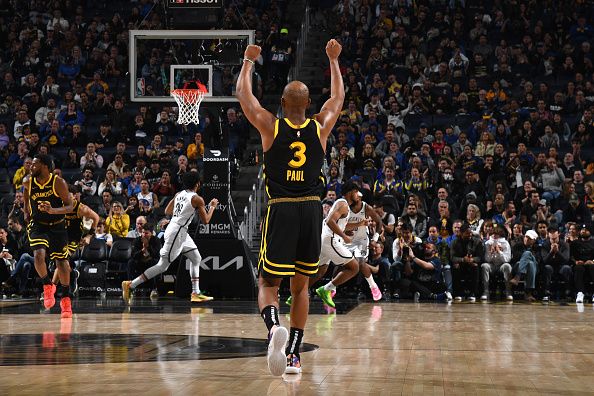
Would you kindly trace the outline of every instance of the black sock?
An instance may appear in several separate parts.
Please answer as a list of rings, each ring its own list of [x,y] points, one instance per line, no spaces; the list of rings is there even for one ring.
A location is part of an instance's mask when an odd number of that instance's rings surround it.
[[[304,332],[304,330],[292,327],[291,326],[289,340],[286,349],[286,355],[293,354],[297,356],[300,357],[299,352],[300,347]]]
[[[280,326],[280,324],[278,314],[278,308],[272,305],[269,305],[264,308],[261,313],[261,318],[262,316],[269,333],[273,326]]]
[[[47,276],[41,278],[41,281],[43,285],[51,285],[52,283],[52,282],[48,275],[45,275]]]
[[[61,290],[62,298],[67,297],[71,297],[70,293],[70,289],[69,285],[60,285]]]

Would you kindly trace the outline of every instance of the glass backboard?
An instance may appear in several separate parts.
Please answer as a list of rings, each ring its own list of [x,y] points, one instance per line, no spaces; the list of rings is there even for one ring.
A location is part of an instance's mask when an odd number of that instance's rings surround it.
[[[130,30],[129,58],[130,62],[130,99],[134,102],[171,102],[175,101],[169,94],[172,89],[181,88],[186,80],[196,77],[209,89],[203,102],[237,102],[234,93],[234,77],[242,66],[244,52],[247,45],[254,43],[254,31],[248,30]]]

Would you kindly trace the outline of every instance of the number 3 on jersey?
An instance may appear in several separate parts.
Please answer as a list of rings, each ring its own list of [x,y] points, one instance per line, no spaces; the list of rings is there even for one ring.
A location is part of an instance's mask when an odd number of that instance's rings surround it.
[[[298,141],[292,143],[289,147],[291,150],[298,149],[294,153],[294,159],[289,162],[289,166],[293,168],[299,168],[305,164],[306,160],[305,152],[306,148],[305,143]]]
[[[305,150],[306,152],[306,146],[303,142],[297,141],[292,143],[289,147],[291,150],[295,150],[294,154],[294,158],[288,163],[289,167],[294,169],[302,167],[306,161]],[[287,181],[304,181],[303,171],[289,169],[287,172]]]

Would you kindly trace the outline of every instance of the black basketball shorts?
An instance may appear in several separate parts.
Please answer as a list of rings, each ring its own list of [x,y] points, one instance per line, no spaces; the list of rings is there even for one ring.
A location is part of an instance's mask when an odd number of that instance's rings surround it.
[[[321,233],[323,217],[321,203],[317,197],[305,197],[303,198],[283,198],[270,200],[264,221],[259,262],[259,270],[263,277],[285,277],[292,276],[296,273],[311,277],[317,274],[321,247]]]
[[[31,221],[27,228],[29,241],[31,249],[34,250],[44,247],[49,255],[50,260],[65,260],[69,258],[68,241],[68,237],[64,222],[50,225],[37,223]]]

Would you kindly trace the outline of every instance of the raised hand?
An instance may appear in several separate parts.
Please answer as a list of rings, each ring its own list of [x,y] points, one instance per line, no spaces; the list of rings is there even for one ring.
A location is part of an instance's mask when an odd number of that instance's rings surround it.
[[[329,40],[326,46],[326,51],[327,55],[330,60],[337,60],[342,50],[342,48],[341,44],[336,41],[335,39],[330,39],[332,40]]]
[[[255,61],[260,55],[261,51],[261,47],[256,45],[248,45],[244,53],[244,57],[250,60]]]

